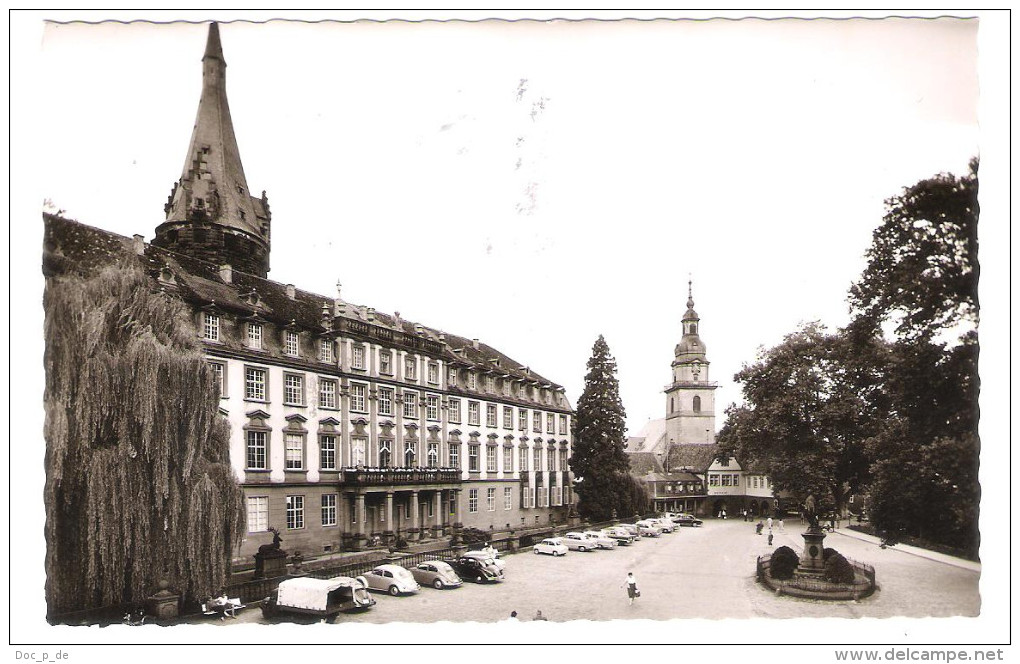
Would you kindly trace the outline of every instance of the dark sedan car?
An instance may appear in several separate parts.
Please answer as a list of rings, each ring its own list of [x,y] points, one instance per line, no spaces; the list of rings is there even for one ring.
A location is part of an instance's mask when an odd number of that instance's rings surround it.
[[[463,556],[455,559],[445,561],[450,565],[461,579],[478,583],[497,582],[504,580],[503,571],[494,565],[485,564],[481,559]]]
[[[673,518],[674,523],[680,526],[685,526],[694,527],[703,525],[703,521],[690,514],[681,514]]]

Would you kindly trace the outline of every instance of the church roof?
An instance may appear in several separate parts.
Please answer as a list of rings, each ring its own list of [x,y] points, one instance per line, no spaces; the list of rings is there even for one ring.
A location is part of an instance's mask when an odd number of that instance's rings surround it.
[[[630,470],[631,474],[637,477],[642,477],[650,473],[661,473],[663,469],[658,459],[654,453],[646,452],[635,452],[628,455],[630,462]]]
[[[210,23],[206,47],[202,62],[202,90],[195,122],[181,177],[174,189],[166,209],[166,221],[171,222],[182,222],[194,220],[197,215],[204,221],[236,229],[268,241],[268,230],[264,225],[267,215],[260,199],[250,195],[240,156],[227,99],[225,76],[227,66],[223,55],[218,23]]]
[[[707,470],[714,460],[720,449],[717,444],[704,444],[688,443],[675,445],[670,448],[669,468],[689,468],[696,472],[703,472]]]
[[[76,272],[86,276],[123,261],[136,261],[161,287],[171,290],[195,308],[210,306],[242,317],[255,315],[282,326],[292,324],[315,333],[327,333],[322,314],[325,306],[334,326],[352,325],[351,333],[355,335],[376,328],[392,330],[417,343],[427,342],[435,355],[448,362],[457,363],[555,390],[562,388],[518,361],[484,343],[474,349],[474,341],[391,315],[376,312],[365,306],[341,301],[342,313],[334,317],[337,300],[295,288],[293,298],[289,297],[287,285],[236,270],[232,271],[229,282],[221,276],[218,265],[139,241],[143,253],[138,254],[136,240],[51,214],[44,214],[44,239],[43,272],[47,277]],[[159,273],[166,269],[173,278],[172,284],[159,281]]]

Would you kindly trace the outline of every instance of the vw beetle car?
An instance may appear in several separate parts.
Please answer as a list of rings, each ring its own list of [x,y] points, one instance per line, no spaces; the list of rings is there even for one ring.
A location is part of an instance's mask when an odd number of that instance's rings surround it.
[[[462,580],[450,565],[442,561],[428,561],[419,564],[409,570],[416,582],[423,586],[427,585],[438,589],[458,587],[462,585]]]
[[[282,581],[273,593],[263,601],[261,608],[264,618],[272,618],[282,613],[303,614],[325,618],[329,622],[333,622],[338,614],[343,611],[367,609],[377,602],[370,596],[361,578],[337,577],[329,579],[319,579],[308,577],[299,577]]]
[[[548,554],[556,557],[564,555],[568,552],[568,548],[563,544],[560,538],[547,538],[534,545],[533,550],[535,554]]]
[[[497,582],[504,580],[503,571],[494,565],[485,562],[476,558],[467,556],[460,556],[460,557],[446,561],[454,570],[461,579],[478,583]]]
[[[410,572],[399,565],[385,564],[377,567],[363,575],[366,580],[369,589],[388,592],[391,596],[397,596],[403,593],[416,593],[421,588]]]

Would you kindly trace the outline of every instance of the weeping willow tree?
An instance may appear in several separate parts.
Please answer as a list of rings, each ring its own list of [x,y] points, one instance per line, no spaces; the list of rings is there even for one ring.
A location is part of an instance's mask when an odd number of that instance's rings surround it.
[[[48,278],[44,298],[45,317],[46,557],[48,615],[138,601],[153,593],[162,578],[187,600],[204,597],[224,585],[233,547],[244,530],[243,494],[231,471],[229,460],[229,425],[218,414],[218,386],[202,354],[188,310],[181,301],[154,290],[151,282],[136,264],[106,268],[92,277],[69,275]]]

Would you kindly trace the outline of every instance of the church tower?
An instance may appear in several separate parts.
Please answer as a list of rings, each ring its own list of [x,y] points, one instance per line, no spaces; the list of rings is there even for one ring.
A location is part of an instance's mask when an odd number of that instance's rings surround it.
[[[270,235],[270,213],[265,191],[258,198],[250,195],[241,162],[227,100],[225,78],[226,63],[222,51],[218,23],[209,26],[206,48],[202,61],[202,90],[196,119],[181,178],[175,183],[165,207],[166,221],[157,227],[154,245],[220,265],[228,264],[237,270],[265,278],[269,271]]]
[[[699,335],[700,318],[694,309],[692,285],[689,280],[689,294],[686,311],[682,320],[682,339],[675,349],[675,357],[672,363],[672,384],[666,387],[666,438],[669,444],[701,443],[708,444],[715,442],[715,407],[714,394],[719,384],[710,381],[709,364],[706,355],[706,348]]]

